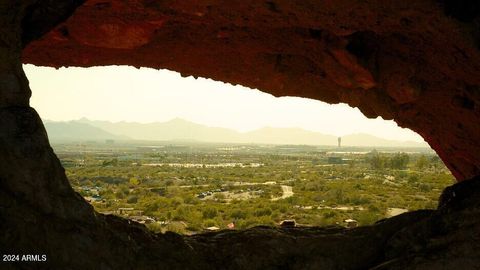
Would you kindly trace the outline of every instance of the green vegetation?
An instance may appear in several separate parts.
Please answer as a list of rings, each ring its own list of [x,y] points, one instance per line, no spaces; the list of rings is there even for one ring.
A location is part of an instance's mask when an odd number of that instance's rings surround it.
[[[156,146],[89,143],[82,145],[66,144],[54,146],[64,166],[74,189],[90,201],[97,211],[126,217],[144,223],[154,231],[173,231],[187,234],[200,232],[210,227],[225,229],[232,222],[237,230],[258,225],[276,225],[284,219],[295,219],[298,224],[308,226],[343,225],[343,221],[348,218],[357,220],[360,225],[367,225],[394,214],[398,210],[434,209],[442,188],[453,183],[453,177],[434,153],[425,149],[385,149],[345,148],[298,146],[227,145],[205,144],[201,145],[177,144],[167,144]]]

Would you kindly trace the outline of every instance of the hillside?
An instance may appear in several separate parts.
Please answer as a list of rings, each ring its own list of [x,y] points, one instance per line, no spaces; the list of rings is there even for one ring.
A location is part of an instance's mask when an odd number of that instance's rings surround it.
[[[83,118],[79,120],[67,122],[58,122],[46,121],[45,124],[51,140],[103,140],[107,139],[126,140],[170,141],[174,140],[208,142],[241,143],[278,144],[334,145],[337,145],[337,136],[329,135],[297,128],[277,128],[267,127],[244,133],[224,128],[206,126],[177,118],[166,122],[145,123],[127,122],[118,122],[114,123],[106,121],[94,121]],[[367,146],[390,147],[429,147],[424,143],[415,142],[409,141],[405,142],[385,139],[368,134],[350,134],[342,137],[342,145],[347,146]]]
[[[84,123],[76,121],[65,122],[61,122],[45,121],[44,124],[48,134],[49,140],[54,142],[63,141],[86,141],[90,140],[99,141],[112,139],[113,140],[127,140],[131,138],[123,135],[115,135],[108,132],[100,128]]]

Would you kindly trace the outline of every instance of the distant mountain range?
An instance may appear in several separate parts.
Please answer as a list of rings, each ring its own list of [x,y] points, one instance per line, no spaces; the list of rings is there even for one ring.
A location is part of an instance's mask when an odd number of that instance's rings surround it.
[[[61,122],[45,121],[44,124],[47,130],[48,136],[51,141],[81,141],[94,140],[96,141],[112,139],[115,140],[129,140],[130,138],[126,136],[119,135],[115,135],[102,129],[89,124],[78,121]]]
[[[51,142],[68,141],[88,141],[117,140],[121,141],[130,140],[159,141],[187,141],[210,142],[239,143],[276,144],[333,145],[337,145],[337,137],[316,132],[309,131],[298,128],[275,128],[267,127],[244,133],[224,128],[205,126],[177,118],[166,122],[147,123],[123,122],[94,121],[83,118],[83,119],[66,122],[44,121]],[[401,141],[389,140],[366,134],[352,134],[342,137],[342,145],[349,146],[407,147],[428,147],[427,143],[422,143],[411,141]]]

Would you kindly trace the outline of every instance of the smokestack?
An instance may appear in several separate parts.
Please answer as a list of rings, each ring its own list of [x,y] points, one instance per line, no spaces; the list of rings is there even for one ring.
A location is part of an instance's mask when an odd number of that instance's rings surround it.
[[[338,146],[340,149],[341,145],[341,137],[338,137],[337,141],[338,139]]]

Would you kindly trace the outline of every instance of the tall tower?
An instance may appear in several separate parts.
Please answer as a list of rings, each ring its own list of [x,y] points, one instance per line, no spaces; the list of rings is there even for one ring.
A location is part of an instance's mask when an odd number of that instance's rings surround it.
[[[340,149],[341,145],[341,137],[338,137],[337,141],[338,139],[338,146]]]

